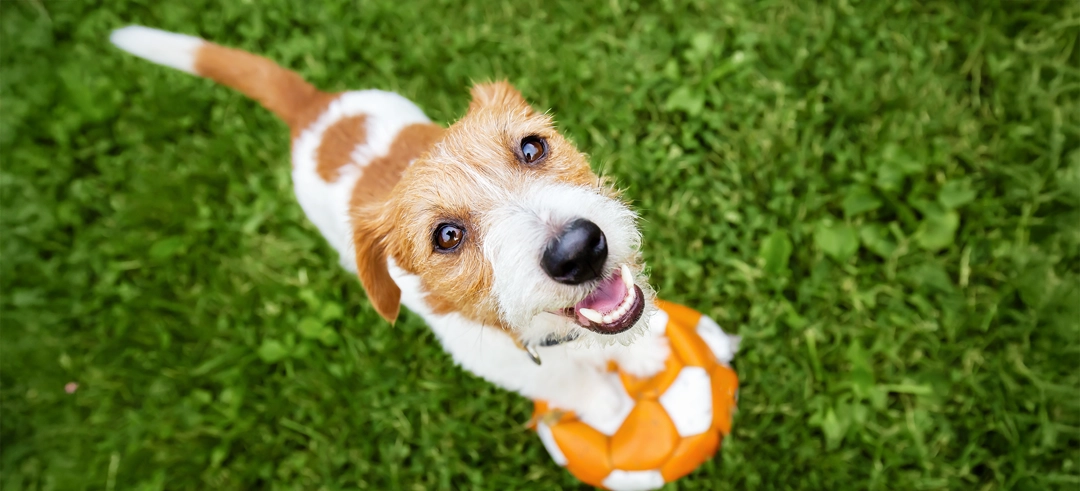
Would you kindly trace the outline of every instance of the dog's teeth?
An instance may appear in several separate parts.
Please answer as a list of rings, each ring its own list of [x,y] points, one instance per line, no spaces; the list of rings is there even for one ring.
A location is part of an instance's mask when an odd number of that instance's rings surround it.
[[[609,315],[605,315],[602,319],[604,324],[610,324],[613,320],[610,314]]]
[[[597,324],[604,323],[602,315],[598,311],[591,309],[583,308],[579,309],[579,313],[584,317],[592,322]]]
[[[626,264],[621,264],[621,274],[622,280],[628,292],[633,292],[634,288],[633,276],[630,270]]]
[[[629,307],[633,302],[636,296],[634,290],[630,289],[618,307],[619,310],[623,310]]]

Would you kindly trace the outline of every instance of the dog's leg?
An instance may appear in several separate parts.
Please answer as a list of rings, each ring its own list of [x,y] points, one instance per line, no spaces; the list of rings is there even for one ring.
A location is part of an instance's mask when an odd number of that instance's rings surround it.
[[[648,377],[654,375],[662,370],[670,354],[670,348],[667,337],[663,336],[661,331],[660,335],[653,336],[649,335],[627,346],[615,346],[612,358],[618,365],[621,370],[631,375],[639,377]]]

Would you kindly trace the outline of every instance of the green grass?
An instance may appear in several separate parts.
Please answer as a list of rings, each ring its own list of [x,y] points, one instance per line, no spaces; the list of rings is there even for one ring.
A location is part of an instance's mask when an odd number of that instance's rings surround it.
[[[549,460],[535,435],[523,429],[531,404],[456,369],[418,317],[406,313],[394,328],[382,323],[290,193],[287,129],[258,105],[220,86],[125,55],[107,44],[108,31],[132,22],[194,34],[270,56],[326,89],[381,88],[399,91],[445,123],[464,112],[469,81],[507,76],[541,109],[551,108],[564,131],[592,156],[595,169],[615,177],[640,212],[653,282],[663,297],[699,308],[745,338],[737,364],[743,386],[734,430],[718,457],[669,489],[1077,489],[1080,479],[1080,3],[834,0],[815,6],[798,0],[634,1],[492,4],[426,0],[410,2],[199,1],[7,2],[0,3],[0,268],[2,339],[0,346],[0,488],[16,489],[574,489],[582,486]]]

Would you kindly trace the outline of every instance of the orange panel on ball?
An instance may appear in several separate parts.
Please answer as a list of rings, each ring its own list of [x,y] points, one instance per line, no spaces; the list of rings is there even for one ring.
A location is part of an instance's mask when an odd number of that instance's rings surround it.
[[[701,318],[702,314],[694,310],[684,306],[657,299],[656,303],[658,307],[669,315],[669,325],[673,322],[680,325],[691,327],[695,327]]]
[[[621,426],[611,438],[611,448],[612,462],[617,469],[626,470],[649,470],[658,468],[674,450],[680,437],[676,428],[662,405],[655,401],[645,400],[638,402]]]
[[[680,443],[669,459],[660,470],[665,481],[670,482],[688,474],[715,454],[719,446],[719,434],[712,430],[690,437],[684,438]]]
[[[591,427],[579,421],[555,424],[551,429],[555,441],[567,459],[567,470],[580,480],[594,486],[602,487],[602,482],[611,472],[613,468],[608,456],[609,452],[609,438]]]
[[[619,373],[623,384],[631,398],[636,400],[641,399],[656,399],[668,388],[678,375],[683,367],[682,362],[674,351],[665,362],[665,367],[663,371],[651,377],[645,378],[636,377],[622,372]]]
[[[698,334],[693,325],[689,328],[676,327],[669,324],[667,335],[673,352],[676,352],[686,365],[702,367],[708,369],[715,364],[716,356]]]
[[[534,408],[533,413],[529,421],[527,422],[526,427],[532,429],[536,429],[538,423],[543,416],[547,414],[549,407],[546,401],[534,400]]]
[[[713,413],[713,427],[725,435],[729,434],[731,427],[731,418],[732,409],[735,405],[735,394],[738,388],[738,380],[734,371],[723,365],[717,364],[710,374],[714,402]]]
[[[551,407],[546,401],[534,400],[534,411],[532,417],[526,426],[534,429],[538,421],[544,421],[550,426],[558,422],[563,422],[576,419],[575,412]]]

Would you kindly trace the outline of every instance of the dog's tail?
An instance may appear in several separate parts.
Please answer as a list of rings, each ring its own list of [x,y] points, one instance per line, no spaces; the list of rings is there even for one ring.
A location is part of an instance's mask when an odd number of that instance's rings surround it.
[[[256,100],[287,123],[295,134],[304,128],[335,95],[320,91],[296,73],[281,67],[269,59],[246,52],[217,45],[196,37],[139,26],[128,26],[111,32],[110,41],[123,50],[156,63],[208,78],[235,89]]]

